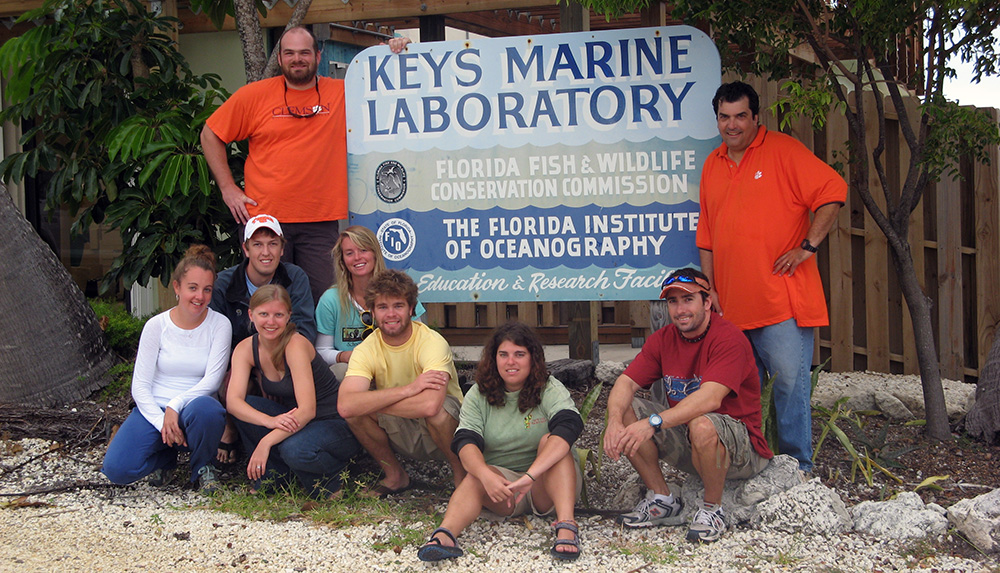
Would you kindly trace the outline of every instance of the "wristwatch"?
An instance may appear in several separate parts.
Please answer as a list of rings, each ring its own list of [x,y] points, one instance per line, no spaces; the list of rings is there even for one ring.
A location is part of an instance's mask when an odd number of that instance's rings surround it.
[[[801,242],[800,248],[809,252],[814,253],[818,252],[818,248],[812,245],[807,238]]]
[[[653,413],[648,419],[650,426],[654,429],[654,433],[660,431],[663,420],[659,414]]]

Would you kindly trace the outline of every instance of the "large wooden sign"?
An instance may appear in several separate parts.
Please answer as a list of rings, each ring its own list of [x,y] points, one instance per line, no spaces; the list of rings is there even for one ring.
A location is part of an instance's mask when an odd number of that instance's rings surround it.
[[[406,53],[393,56],[385,46],[366,49],[352,61],[346,77],[351,222],[376,230],[389,266],[406,269],[418,283],[423,302],[598,300],[645,300],[670,270],[699,262],[693,237],[698,223],[698,187],[702,163],[719,140],[710,100],[721,82],[719,56],[711,40],[696,28],[681,26],[412,44]]]

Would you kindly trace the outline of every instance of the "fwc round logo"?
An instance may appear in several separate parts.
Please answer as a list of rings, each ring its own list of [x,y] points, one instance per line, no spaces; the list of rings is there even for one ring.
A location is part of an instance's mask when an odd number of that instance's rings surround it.
[[[400,261],[409,257],[415,248],[416,236],[413,227],[405,220],[398,218],[389,218],[378,227],[377,238],[381,246],[384,257],[391,261]]]
[[[405,194],[406,190],[406,172],[402,164],[394,160],[385,160],[377,168],[375,172],[375,186],[377,195],[385,202],[390,203],[395,203],[401,200]]]

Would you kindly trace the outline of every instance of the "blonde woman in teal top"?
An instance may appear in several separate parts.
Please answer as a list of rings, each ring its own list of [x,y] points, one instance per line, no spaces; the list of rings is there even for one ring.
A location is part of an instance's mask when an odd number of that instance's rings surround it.
[[[386,266],[375,234],[364,226],[351,226],[341,233],[331,253],[336,267],[336,283],[322,295],[317,305],[315,316],[317,329],[316,350],[334,370],[342,379],[354,348],[375,329],[372,313],[364,308],[365,290],[371,278],[385,270]],[[426,309],[418,302],[414,313],[416,317],[422,316]]]
[[[477,518],[483,506],[502,516],[516,516],[530,511],[539,516],[555,515],[556,539],[550,553],[556,559],[573,560],[579,556],[578,528],[574,518],[574,506],[582,486],[582,475],[572,447],[583,428],[583,421],[569,393],[563,385],[548,373],[540,340],[532,329],[520,322],[510,322],[496,329],[484,348],[477,372],[476,384],[464,398],[459,425],[451,446],[468,473],[451,496],[442,524],[417,554],[422,561],[437,561],[462,556],[456,537]]]

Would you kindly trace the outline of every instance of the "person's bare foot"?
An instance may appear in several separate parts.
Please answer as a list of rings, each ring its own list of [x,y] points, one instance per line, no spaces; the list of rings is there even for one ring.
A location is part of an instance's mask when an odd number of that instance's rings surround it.
[[[227,421],[223,435],[218,446],[217,454],[216,458],[218,462],[225,464],[235,463],[238,458],[237,450],[239,438],[234,425],[227,417]]]

